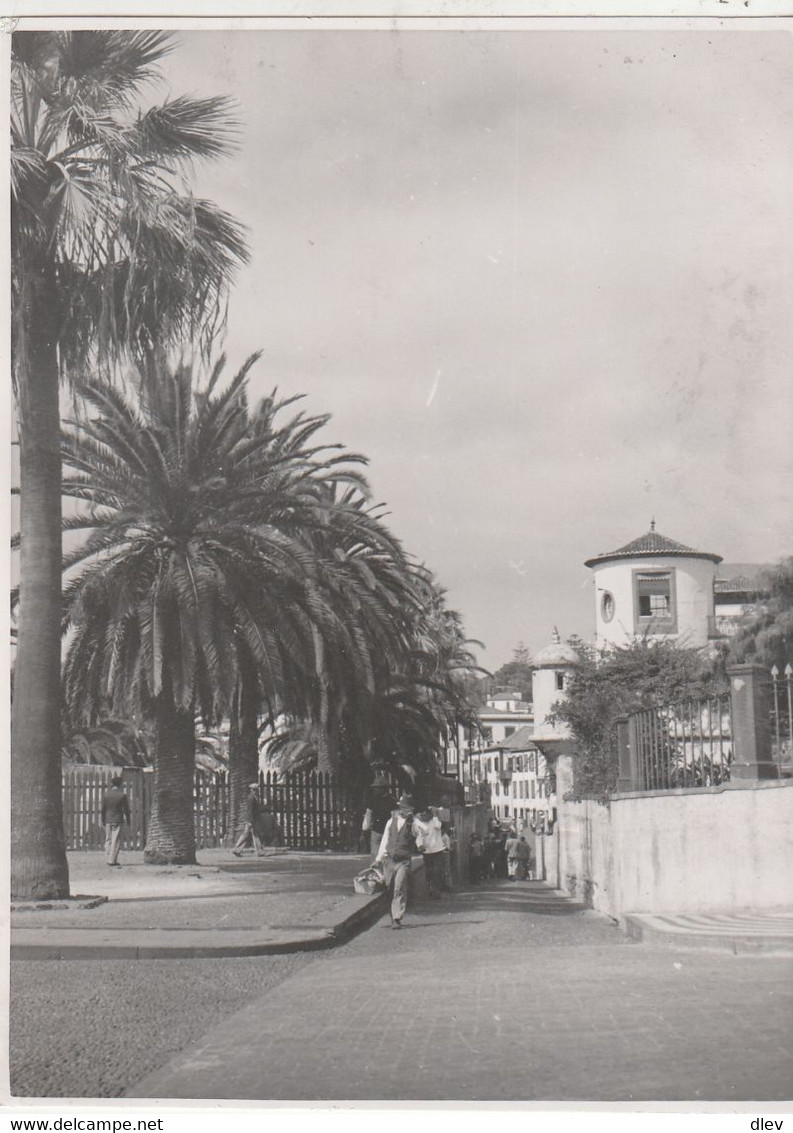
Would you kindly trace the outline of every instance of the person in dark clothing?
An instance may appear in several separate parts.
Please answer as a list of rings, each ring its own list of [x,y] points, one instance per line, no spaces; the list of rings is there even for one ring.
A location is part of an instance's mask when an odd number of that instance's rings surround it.
[[[484,845],[483,841],[478,834],[472,833],[470,837],[469,846],[469,873],[471,882],[478,882],[484,879],[486,875],[486,869]]]
[[[282,842],[281,829],[275,816],[267,803],[263,803],[258,809],[258,813],[254,816],[253,827],[253,832],[258,838],[261,846],[280,846]]]
[[[243,811],[243,818],[244,824],[243,829],[237,841],[232,849],[232,853],[238,857],[242,857],[242,851],[251,839],[257,856],[262,856],[262,849],[257,830],[260,808],[258,796],[258,782],[250,783],[248,794],[244,802]]]
[[[485,875],[488,879],[498,877],[498,868],[501,849],[501,843],[499,838],[495,831],[491,827],[484,841],[485,871]]]
[[[130,822],[130,814],[128,798],[123,789],[123,779],[118,776],[111,779],[111,787],[104,793],[101,809],[101,820],[105,827],[105,846],[108,866],[121,868],[117,860],[120,848],[122,825]]]
[[[393,928],[400,929],[406,908],[411,859],[416,846],[412,830],[413,826],[414,802],[411,796],[403,794],[397,802],[397,806],[388,819],[375,860],[383,866],[386,883],[392,891],[391,916]]]
[[[381,772],[375,776],[374,782],[364,790],[364,801],[365,811],[362,827],[362,833],[368,836],[371,855],[377,855],[386,825],[397,803],[389,788],[387,779]]]

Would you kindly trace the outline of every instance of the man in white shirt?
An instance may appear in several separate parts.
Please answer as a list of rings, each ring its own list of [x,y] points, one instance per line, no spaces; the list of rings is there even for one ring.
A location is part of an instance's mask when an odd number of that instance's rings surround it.
[[[400,929],[406,908],[411,858],[415,845],[413,834],[413,824],[414,802],[410,796],[404,794],[397,800],[397,806],[386,824],[382,839],[375,860],[383,866],[386,882],[392,890],[391,914],[392,928]]]
[[[444,881],[444,853],[445,849],[442,824],[437,812],[437,808],[429,808],[416,815],[413,825],[413,833],[418,848],[423,855],[429,899],[440,899]]]

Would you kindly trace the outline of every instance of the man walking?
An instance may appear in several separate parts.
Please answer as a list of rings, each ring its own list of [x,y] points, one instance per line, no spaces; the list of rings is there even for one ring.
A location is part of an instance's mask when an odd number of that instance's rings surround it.
[[[123,781],[120,775],[112,778],[110,787],[103,796],[101,808],[101,819],[105,827],[105,848],[108,866],[112,867],[121,868],[117,860],[120,848],[122,824],[130,821],[130,814],[128,798],[123,789]]]
[[[404,794],[398,799],[396,808],[387,822],[375,860],[383,866],[386,883],[392,890],[391,915],[392,927],[400,930],[406,907],[411,858],[415,845],[412,829],[413,825],[414,801],[410,796]]]
[[[373,783],[365,789],[364,796],[365,812],[362,825],[362,835],[368,838],[371,855],[376,855],[380,846],[385,827],[392,811],[396,805],[394,797],[390,791],[387,778],[383,772],[378,770],[375,775]]]
[[[512,831],[506,842],[506,849],[509,880],[525,879],[527,872],[530,852],[529,847],[524,837],[519,837]]]
[[[254,782],[249,785],[249,790],[243,805],[243,818],[244,824],[243,829],[232,850],[233,855],[241,858],[243,850],[251,839],[257,855],[261,857],[263,853],[257,830],[260,807],[258,796],[258,782]]]

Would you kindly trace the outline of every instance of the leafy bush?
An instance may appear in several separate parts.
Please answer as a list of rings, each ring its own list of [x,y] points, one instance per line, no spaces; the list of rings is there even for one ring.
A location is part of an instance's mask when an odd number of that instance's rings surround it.
[[[616,723],[618,718],[643,709],[670,703],[687,697],[698,698],[718,695],[728,691],[722,656],[684,647],[663,639],[644,638],[599,652],[579,639],[572,638],[568,641],[578,652],[579,662],[568,682],[566,698],[555,703],[551,719],[568,725],[579,746],[574,759],[574,780],[573,797],[605,799],[615,790],[618,774]]]

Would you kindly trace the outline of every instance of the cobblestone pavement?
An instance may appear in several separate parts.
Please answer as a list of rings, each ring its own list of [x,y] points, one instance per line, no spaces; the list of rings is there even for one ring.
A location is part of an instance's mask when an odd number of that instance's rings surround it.
[[[13,1097],[115,1098],[121,1095],[131,1082],[155,1069],[223,1019],[259,999],[271,988],[313,961],[313,953],[247,959],[19,961],[11,963],[10,998],[10,1083]]]
[[[538,884],[505,882],[460,893],[408,915],[402,932],[393,932],[384,920],[339,951],[311,963],[131,1089],[127,1096],[195,1099],[348,1100],[767,1101],[790,1100],[793,1069],[793,962],[789,958],[674,952],[627,941],[609,921],[564,900]]]

